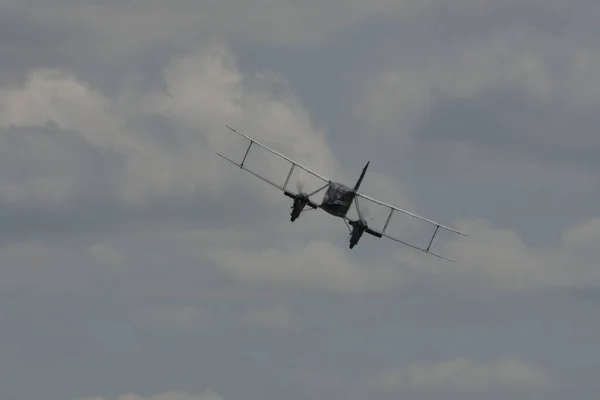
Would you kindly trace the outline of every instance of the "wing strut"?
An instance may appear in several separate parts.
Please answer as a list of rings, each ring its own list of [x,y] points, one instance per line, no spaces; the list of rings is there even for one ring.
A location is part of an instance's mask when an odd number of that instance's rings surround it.
[[[405,241],[398,239],[392,237],[387,235],[382,235],[382,236],[390,239],[399,243],[403,244],[407,246],[425,253],[428,254],[432,255],[450,262],[455,263],[455,260],[450,259],[433,252],[424,250],[424,249],[414,245],[410,244]]]
[[[292,166],[289,172],[283,187],[284,191],[286,189],[292,174],[296,165],[295,163],[292,163]]]
[[[318,189],[315,190],[309,194],[308,193],[308,197],[310,197],[326,188],[330,185],[329,181],[328,183]]]
[[[301,164],[284,155],[265,145],[245,134],[227,125],[226,126],[228,129],[244,137],[248,140],[251,141],[258,146],[261,147],[275,155],[280,157],[293,164],[295,164],[300,168],[318,178],[324,181],[329,181],[329,179],[315,172]]]
[[[385,203],[374,198],[358,192],[357,191],[356,195],[365,199],[371,201],[384,207],[389,208],[404,214],[412,217],[440,227],[451,232],[456,233],[462,236],[467,236],[466,234],[456,230],[433,221],[422,217],[399,208]]]
[[[254,142],[251,138],[250,141],[250,143],[247,149],[243,159],[239,167],[243,169],[243,165],[246,159],[248,154],[251,147]]]
[[[391,208],[388,217],[384,226],[382,230],[382,234],[385,234],[385,232],[388,226],[392,216],[394,212],[394,210],[395,209]]]
[[[321,191],[330,185],[330,180],[323,176],[300,164],[294,160],[261,143],[253,138],[245,134],[238,131],[230,126],[226,125],[228,129],[243,137],[249,141],[249,144],[241,161],[234,161],[217,152],[217,155],[244,170],[250,173],[258,178],[282,191],[286,196],[295,199],[298,193],[286,190],[294,171],[298,169],[301,169],[319,179],[323,182],[324,186],[316,190],[307,196],[310,197]],[[260,147],[291,164],[291,166],[283,186],[272,181],[246,167],[245,162],[254,144],[254,147]],[[308,204],[312,209],[317,209],[319,205],[309,200]]]
[[[360,208],[358,196],[390,209],[390,211],[382,231],[378,231],[368,228],[364,231],[379,238],[385,237],[418,250],[452,262],[454,261],[430,251],[435,238],[440,228],[456,233],[463,236],[468,236],[456,230],[394,206],[390,205],[358,192],[358,183],[353,193],[353,198],[360,220],[363,216]],[[286,196],[296,199],[298,194],[294,194],[286,190],[292,174],[297,167],[322,180],[325,185],[308,195],[309,197],[321,191],[331,184],[331,180],[323,176],[302,165],[290,158],[261,143],[229,126],[225,125],[228,129],[249,140],[249,144],[241,163],[236,162],[218,153],[217,154],[221,157],[242,169],[243,169],[267,183],[283,191]],[[290,171],[288,173],[283,187],[250,170],[244,165],[250,150],[254,144],[283,159],[292,164]],[[389,224],[393,216],[396,212],[401,213],[425,222],[432,224],[436,227],[427,247],[421,248],[394,237],[386,233]],[[307,202],[312,209],[317,209],[319,206],[311,201]],[[364,168],[360,180],[363,177],[369,162]],[[352,221],[344,216],[345,223]]]
[[[281,190],[283,190],[283,188],[275,183],[261,176],[250,170],[249,170],[242,165],[235,162],[219,153],[215,153],[224,159],[246,171],[260,179],[269,184]]]
[[[347,219],[343,219],[344,222],[348,229],[351,234],[352,230],[349,225],[347,221],[345,220]]]
[[[426,251],[429,252],[430,249],[432,245],[434,239],[440,227],[439,225],[436,225],[436,228],[432,237],[430,241]]]

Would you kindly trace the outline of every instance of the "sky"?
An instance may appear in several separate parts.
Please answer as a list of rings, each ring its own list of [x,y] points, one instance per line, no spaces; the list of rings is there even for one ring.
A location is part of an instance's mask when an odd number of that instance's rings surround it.
[[[120,0],[0,0],[0,383],[2,400],[146,400],[405,399],[418,400],[595,399],[600,391],[600,333],[599,199],[600,7],[596,1],[386,0],[309,0],[302,2],[267,0]],[[233,126],[333,180],[353,185],[366,161],[372,161],[361,188],[364,193],[465,232],[469,237],[446,235],[434,244],[434,251],[457,261],[450,263],[386,240],[366,236],[350,251],[348,231],[342,221],[313,210],[290,223],[290,198],[218,157],[216,151],[239,159],[245,146],[225,125]],[[258,153],[254,166],[284,179],[288,166]],[[401,218],[396,228],[415,239],[425,228]],[[381,216],[373,204],[368,216]]]

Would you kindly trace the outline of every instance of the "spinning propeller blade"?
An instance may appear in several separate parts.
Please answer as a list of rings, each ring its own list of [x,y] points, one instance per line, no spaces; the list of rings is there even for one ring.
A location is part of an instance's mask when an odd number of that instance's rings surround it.
[[[355,203],[359,219],[367,220],[365,219],[369,216],[369,212],[367,208],[363,206],[361,207],[358,200],[358,197],[355,197]]]
[[[363,204],[361,209],[362,215],[365,220],[369,220],[368,219],[370,215],[370,212],[368,208]]]

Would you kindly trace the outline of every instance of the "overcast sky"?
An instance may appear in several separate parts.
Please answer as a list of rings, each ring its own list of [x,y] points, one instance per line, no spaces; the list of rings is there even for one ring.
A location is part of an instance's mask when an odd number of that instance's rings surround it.
[[[0,399],[5,400],[330,400],[397,399],[425,400],[596,399],[600,389],[600,249],[600,157],[600,4],[591,0],[416,0],[308,0],[301,2],[274,0],[78,0],[0,0]],[[457,261],[454,265],[383,239],[365,236],[351,252],[345,224],[321,211],[310,211],[292,224],[289,219],[291,201],[276,190],[215,156],[217,151],[236,157],[243,145],[224,124],[238,128],[329,177],[352,186],[367,160],[372,162],[362,187],[367,194],[467,232],[468,238],[445,236],[435,246],[436,251]]]

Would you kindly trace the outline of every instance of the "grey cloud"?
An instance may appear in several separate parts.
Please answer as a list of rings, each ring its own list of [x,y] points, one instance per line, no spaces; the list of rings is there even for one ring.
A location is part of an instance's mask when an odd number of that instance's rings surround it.
[[[269,0],[259,0],[248,2],[231,1],[205,2],[200,3],[187,0],[174,1],[168,7],[159,2],[146,2],[136,1],[101,3],[94,1],[73,2],[57,0],[50,4],[41,0],[27,3],[27,13],[30,18],[56,25],[67,23],[84,28],[98,39],[102,36],[107,38],[108,42],[94,41],[96,49],[110,47],[120,53],[127,51],[135,44],[144,47],[167,44],[177,46],[179,41],[188,45],[198,38],[209,36],[251,38],[274,43],[309,43],[321,40],[335,30],[370,16],[399,11],[402,7],[391,5],[385,1],[376,1],[367,5],[359,1],[345,2],[309,2],[297,5]],[[15,12],[23,10],[23,3],[11,1],[4,5],[4,10]],[[292,18],[299,15],[303,18]]]
[[[193,393],[185,391],[171,391],[169,392],[143,397],[136,394],[130,393],[119,396],[114,400],[224,400],[219,394],[208,391]],[[103,397],[89,397],[84,399],[78,399],[81,400],[109,400]]]
[[[488,1],[426,2],[311,2],[300,5],[269,1],[169,2],[83,2],[6,0],[0,6],[1,48],[0,104],[0,324],[0,385],[7,399],[115,399],[132,392],[144,400],[173,389],[195,390],[201,400],[209,388],[224,399],[396,398],[368,386],[373,373],[464,358],[482,366],[517,354],[524,365],[538,366],[553,379],[544,393],[547,399],[582,398],[597,391],[596,240],[597,195],[594,126],[596,121],[597,9],[594,2]],[[222,129],[227,122],[337,177],[359,170],[364,158],[373,160],[365,188],[386,200],[449,223],[461,217],[473,232],[463,243],[441,242],[460,262],[449,265],[382,241],[365,240],[359,251],[348,253],[346,227],[316,213],[289,224],[289,200],[212,156],[216,148],[232,151]],[[213,39],[230,41],[236,54],[206,44]],[[402,392],[416,399],[436,398],[412,387]],[[40,67],[61,69],[60,74],[30,73]],[[229,262],[214,263],[214,255],[229,255]],[[489,400],[500,395],[482,390]]]
[[[30,70],[41,66],[48,67],[65,66],[65,52],[66,44],[73,41],[72,31],[64,25],[48,25],[27,19],[26,12],[6,10],[0,6],[0,52],[0,56],[3,61],[0,70],[0,84],[4,86],[22,82],[26,79],[27,74]]]
[[[215,144],[227,138],[224,126],[227,121],[207,114],[199,115],[188,109],[190,101],[195,101],[194,94],[185,92],[187,84],[208,85],[196,87],[201,91],[212,90],[203,101],[211,104],[218,97],[233,104],[238,88],[213,86],[208,75],[204,83],[193,75],[194,63],[204,61],[192,57],[182,70],[190,81],[181,83],[178,74],[168,77],[174,91],[168,94],[158,91],[148,95],[136,94],[123,100],[125,107],[120,107],[121,100],[107,97],[71,77],[51,72],[32,74],[24,87],[3,91],[0,115],[2,127],[2,210],[6,239],[35,237],[35,229],[47,234],[81,230],[85,231],[141,222],[151,216],[157,221],[170,217],[183,223],[203,215],[207,228],[217,209],[232,210],[227,212],[229,221],[259,220],[268,216],[265,205],[262,213],[248,213],[249,207],[261,207],[261,200],[249,196],[241,205],[231,194],[235,188],[226,184],[232,181],[231,175],[217,175],[212,172],[226,164],[214,154]],[[251,114],[256,103],[262,103],[292,121],[303,117],[301,108],[291,99],[262,99],[261,86],[247,89],[247,96],[257,96],[256,100],[244,100]],[[210,180],[226,191],[223,198],[217,198],[214,191],[197,183],[189,187],[187,175],[191,174]],[[239,76],[236,71],[220,70],[218,58],[214,68],[226,78]],[[193,128],[173,121],[179,117],[192,118]],[[326,161],[326,148],[308,154]],[[183,110],[169,109],[171,100],[178,101]],[[243,180],[238,180],[245,188],[261,187]],[[185,158],[174,155],[182,151],[189,153]],[[277,101],[288,102],[281,108]],[[168,115],[181,111],[183,115]],[[128,174],[138,175],[130,180]],[[200,68],[213,68],[199,64]]]
[[[73,356],[82,352],[87,352],[97,348],[97,344],[86,335],[82,313],[82,309],[68,300],[69,295],[57,294],[48,296],[37,294],[33,291],[28,292],[20,291],[7,291],[11,296],[3,295],[5,301],[2,310],[2,323],[4,327],[0,336],[0,341],[3,345],[3,358],[21,366],[23,360],[30,360],[41,365],[48,366],[66,356]]]
[[[255,327],[287,331],[295,329],[300,323],[300,322],[294,313],[287,307],[283,305],[274,306],[252,310],[246,314],[245,320],[251,325]]]
[[[495,225],[521,231],[528,243],[556,243],[560,231],[577,221],[593,218],[598,212],[592,198],[598,197],[596,150],[599,144],[595,132],[598,121],[594,109],[599,93],[596,83],[597,31],[591,21],[598,8],[585,1],[563,13],[566,3],[540,4],[531,1],[511,9],[510,5],[489,5],[481,1],[470,8],[453,5],[395,27],[373,26],[367,52],[371,62],[352,72],[356,104],[343,127],[353,126],[347,137],[365,153],[377,154],[379,169],[403,183],[423,214],[442,215],[451,208],[453,213],[491,219]],[[366,141],[364,131],[378,138]]]
[[[595,128],[600,121],[593,111],[574,111],[559,107],[533,103],[524,99],[521,88],[507,88],[480,94],[473,99],[444,101],[433,106],[426,121],[420,126],[416,135],[425,142],[420,145],[425,149],[432,144],[451,149],[453,142],[468,143],[489,153],[498,153],[503,157],[523,162],[535,159],[546,164],[570,166],[578,165],[584,168],[598,169],[597,154],[600,144]]]
[[[5,375],[7,391],[17,390],[20,372],[29,366],[28,378],[43,382],[64,383],[53,398],[76,398],[99,394],[109,398],[127,392],[161,393],[168,387],[186,387],[199,390],[209,387],[229,398],[256,393],[301,398],[310,394],[328,393],[334,396],[350,392],[367,394],[365,378],[382,369],[398,367],[399,363],[417,363],[468,356],[497,359],[509,354],[518,354],[525,360],[541,360],[552,373],[558,360],[565,366],[585,368],[580,357],[593,343],[593,338],[585,333],[594,331],[594,323],[573,326],[573,320],[582,321],[595,311],[583,302],[567,303],[553,296],[514,295],[509,297],[500,295],[474,296],[414,287],[388,295],[339,296],[328,293],[309,293],[272,285],[255,290],[210,278],[209,266],[182,260],[187,253],[176,236],[156,250],[156,240],[134,245],[124,236],[113,238],[137,257],[123,265],[129,271],[104,280],[92,279],[86,289],[63,296],[62,300],[47,296],[37,296],[29,300],[32,304],[42,301],[49,305],[36,314],[36,307],[22,308],[23,300],[13,296],[14,313],[24,311],[19,318],[39,321],[39,335],[52,326],[46,319],[56,315],[71,321],[64,329],[86,328],[83,332],[93,346],[87,349],[77,348],[77,341],[68,345],[69,359],[57,354],[52,371],[34,366],[33,361],[21,360],[22,369],[12,369]],[[248,329],[241,318],[245,313],[283,299],[302,321],[298,333],[287,333]],[[139,311],[156,305],[160,308],[201,307],[210,310],[207,321],[199,321],[202,327],[159,328],[155,318],[150,325]],[[151,284],[172,288],[172,297],[141,297],[132,287]],[[560,377],[554,384],[568,384],[579,379],[586,387],[591,381],[562,370]],[[25,399],[46,389],[38,385],[21,392]],[[573,334],[581,338],[580,344],[560,347]],[[164,261],[144,262],[152,248]],[[308,369],[320,376],[320,382],[300,372]],[[553,328],[540,339],[539,334],[549,323]],[[103,376],[102,380],[89,379],[91,373]],[[36,345],[42,346],[44,339],[37,336]],[[236,385],[231,385],[231,376],[236,376]]]
[[[470,132],[474,141],[486,138],[504,139],[511,137],[528,138],[555,147],[567,147],[575,141],[581,147],[593,145],[596,135],[591,135],[595,121],[593,106],[598,96],[595,73],[599,51],[594,38],[598,34],[587,16],[597,12],[586,0],[572,7],[571,3],[527,1],[497,4],[464,1],[453,5],[427,1],[421,16],[408,24],[384,27],[373,25],[373,31],[380,33],[369,44],[374,50],[367,50],[368,56],[376,59],[367,67],[374,75],[381,74],[381,81],[359,78],[361,70],[356,73],[357,86],[364,85],[365,91],[379,92],[382,99],[366,110],[373,117],[381,116],[381,125],[367,123],[366,127],[384,129],[394,139],[399,136],[411,136],[418,139],[428,131],[451,141],[461,141]],[[355,110],[365,117],[363,102]],[[523,146],[518,142],[512,142],[515,149]],[[384,120],[386,111],[389,115],[388,126]]]
[[[388,371],[384,372],[377,378],[375,383],[378,388],[385,391],[405,390],[442,392],[446,394],[456,392],[469,394],[493,391],[497,393],[518,391],[531,392],[537,392],[548,384],[548,378],[543,371],[536,366],[528,365],[517,358],[511,357],[487,364],[474,363],[466,359],[455,359],[434,364],[418,365],[412,365],[405,369]]]

